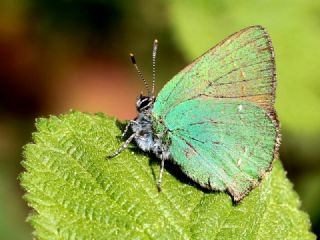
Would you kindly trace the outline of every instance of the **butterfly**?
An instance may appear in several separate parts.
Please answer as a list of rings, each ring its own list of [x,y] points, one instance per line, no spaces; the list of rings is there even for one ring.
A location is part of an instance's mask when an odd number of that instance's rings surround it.
[[[233,34],[209,50],[186,67],[170,80],[159,93],[157,97],[154,96],[155,80],[155,60],[159,41],[154,41],[152,56],[153,70],[152,87],[151,91],[136,62],[135,57],[131,53],[131,60],[145,84],[148,95],[141,95],[137,98],[136,105],[138,116],[127,124],[123,137],[130,127],[133,133],[118,150],[109,157],[114,157],[127,148],[129,143],[134,140],[142,151],[154,153],[161,161],[160,171],[157,185],[160,192],[165,161],[169,160],[178,165],[187,176],[204,188],[219,191],[227,191],[236,202],[240,201],[260,182],[263,177],[271,168],[273,160],[277,157],[280,144],[280,135],[279,124],[274,107],[276,84],[276,76],[274,52],[270,38],[266,30],[261,26],[251,26]]]

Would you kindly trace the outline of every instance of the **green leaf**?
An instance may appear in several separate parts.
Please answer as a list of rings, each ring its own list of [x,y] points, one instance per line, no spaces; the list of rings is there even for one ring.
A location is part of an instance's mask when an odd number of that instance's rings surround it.
[[[117,138],[121,133],[114,119],[101,114],[92,115],[78,112],[73,112],[57,117],[53,116],[48,119],[38,119],[36,123],[37,131],[33,136],[34,142],[25,146],[23,164],[26,170],[20,177],[22,186],[27,190],[25,198],[34,211],[28,219],[35,229],[35,235],[40,239],[316,239],[310,231],[310,222],[307,215],[299,210],[300,202],[297,195],[292,189],[292,185],[286,178],[285,173],[280,162],[275,160],[273,170],[263,180],[261,185],[255,189],[239,204],[233,204],[230,196],[225,193],[210,192],[201,190],[181,176],[176,167],[169,165],[164,175],[163,192],[158,194],[155,178],[158,174],[159,166],[155,161],[139,151],[133,145],[115,158],[106,160],[106,156],[118,148],[121,143]]]

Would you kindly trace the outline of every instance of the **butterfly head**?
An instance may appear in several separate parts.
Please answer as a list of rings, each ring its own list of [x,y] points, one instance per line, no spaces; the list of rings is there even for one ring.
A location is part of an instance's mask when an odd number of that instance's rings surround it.
[[[151,109],[155,100],[155,97],[153,96],[143,96],[141,93],[140,95],[137,99],[136,103],[136,107],[138,112],[143,112]]]

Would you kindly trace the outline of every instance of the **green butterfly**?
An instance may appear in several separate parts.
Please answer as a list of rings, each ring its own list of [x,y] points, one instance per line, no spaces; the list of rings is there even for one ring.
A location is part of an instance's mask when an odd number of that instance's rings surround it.
[[[274,53],[270,37],[264,28],[260,26],[253,26],[244,29],[230,36],[197,59],[171,79],[164,87],[155,99],[154,93],[155,79],[155,60],[158,41],[155,40],[153,50],[153,83],[151,92],[141,73],[132,54],[131,59],[139,74],[145,83],[149,96],[140,96],[137,100],[136,104],[138,116],[127,125],[124,135],[130,127],[133,133],[122,146],[111,157],[118,155],[134,139],[139,147],[144,151],[153,152],[161,161],[161,166],[157,189],[161,190],[161,182],[165,161],[170,160],[180,166],[181,170],[190,178],[204,188],[220,191],[227,191],[233,198],[237,202],[243,199],[253,187],[257,186],[264,174],[271,169],[273,159],[277,156],[280,143],[279,125],[274,108],[276,80]]]

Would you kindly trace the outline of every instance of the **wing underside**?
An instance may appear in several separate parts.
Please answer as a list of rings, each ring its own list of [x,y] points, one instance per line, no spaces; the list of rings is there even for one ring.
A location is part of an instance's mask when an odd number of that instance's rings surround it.
[[[173,159],[191,179],[208,188],[218,190],[227,190],[233,197],[237,201],[241,200],[251,188],[255,186],[266,171],[270,169],[271,163],[277,153],[279,144],[279,129],[274,107],[276,80],[273,48],[269,37],[265,29],[260,26],[254,26],[242,30],[232,35],[211,49],[180,72],[171,80],[164,87],[159,93],[152,112],[155,122],[162,122],[168,130],[171,142],[170,149]]]
[[[227,190],[233,197],[237,201],[241,200],[251,188],[255,186],[261,178],[269,169],[274,157],[273,152],[276,144],[275,140],[277,133],[273,120],[269,118],[265,111],[250,102],[246,102],[230,99],[219,100],[207,98],[200,98],[202,99],[191,100],[180,105],[171,111],[167,116],[165,121],[170,132],[170,137],[171,141],[170,150],[173,159],[182,169],[187,175],[202,186],[211,189],[223,191]],[[176,118],[181,120],[177,123]]]
[[[273,48],[269,36],[264,28],[260,26],[254,26],[242,30],[232,35],[208,51],[188,66],[181,71],[168,82],[160,92],[155,103],[155,113],[164,115],[177,105],[184,101],[202,96],[208,96],[216,98],[222,98],[239,99],[252,102],[264,108],[267,112],[272,113],[273,111],[276,83],[274,56]]]

